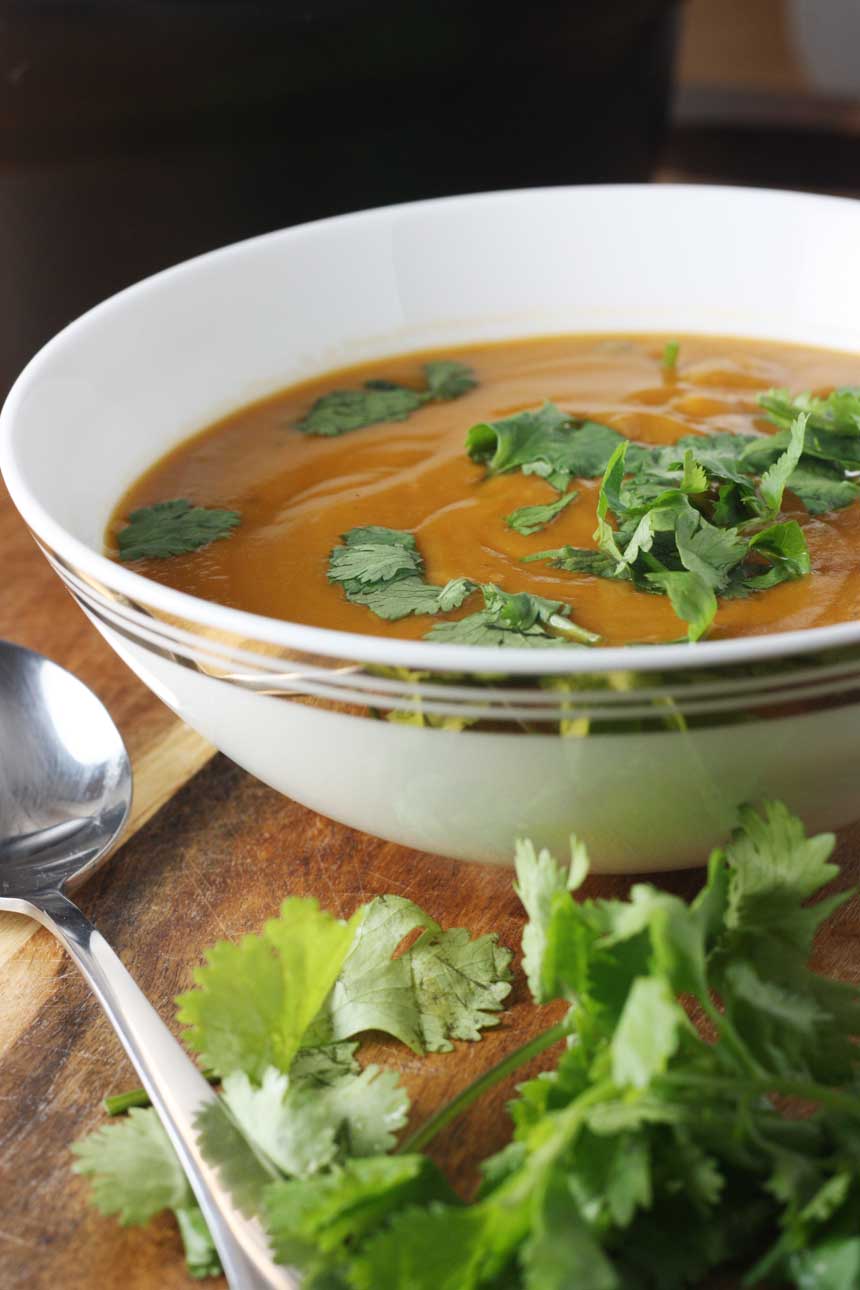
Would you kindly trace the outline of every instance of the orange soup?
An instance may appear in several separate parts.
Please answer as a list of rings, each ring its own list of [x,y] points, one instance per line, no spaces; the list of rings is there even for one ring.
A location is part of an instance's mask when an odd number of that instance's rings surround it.
[[[131,565],[146,576],[193,595],[263,615],[321,627],[392,637],[423,638],[439,620],[458,621],[484,605],[477,593],[443,614],[413,613],[392,621],[349,599],[342,584],[328,580],[329,560],[346,532],[375,525],[413,535],[427,582],[440,587],[455,578],[561,603],[576,623],[608,644],[677,640],[685,629],[672,602],[653,572],[663,567],[686,573],[694,557],[661,556],[663,538],[657,533],[640,577],[598,576],[523,559],[549,549],[597,550],[597,507],[605,461],[593,476],[555,481],[519,468],[495,473],[465,450],[468,430],[551,404],[570,418],[571,433],[591,421],[640,446],[670,446],[690,436],[780,434],[787,445],[791,433],[768,418],[758,396],[773,387],[825,397],[860,380],[860,359],[855,355],[760,341],[698,336],[565,335],[391,358],[328,374],[236,411],[180,445],[136,482],[115,510],[106,540],[113,555],[130,513],[170,499],[236,512],[240,519],[223,538],[166,559],[143,555]],[[805,539],[809,571],[760,588],[755,577],[776,567],[765,560],[766,540],[750,551],[751,562],[724,576],[707,563],[701,576],[711,580],[718,607],[707,632],[712,639],[792,630],[854,619],[860,614],[860,511],[848,468],[826,460],[819,454],[800,458],[827,486],[815,506],[804,504],[788,485],[774,504],[762,471],[738,492],[729,476],[709,476],[696,486],[691,453],[685,475],[681,452],[664,454],[667,492],[704,532],[719,526],[720,498],[730,498],[740,543],[773,525],[796,521]],[[333,390],[425,389],[426,363],[450,359],[469,367],[476,383],[456,398],[426,398],[402,420],[380,422],[328,436],[306,432],[309,411]],[[504,518],[524,507],[544,506],[575,490],[577,496],[533,532],[516,531]],[[840,489],[845,481],[838,508],[827,508],[828,488]],[[806,429],[806,448],[815,453],[813,414]]]

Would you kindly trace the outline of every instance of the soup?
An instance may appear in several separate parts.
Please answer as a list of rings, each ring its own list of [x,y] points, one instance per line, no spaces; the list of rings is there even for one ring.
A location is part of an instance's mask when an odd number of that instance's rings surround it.
[[[591,641],[608,644],[665,642],[705,634],[714,639],[808,628],[860,617],[860,507],[850,472],[854,407],[796,403],[778,415],[757,400],[771,388],[825,396],[858,380],[860,361],[855,355],[761,341],[697,336],[579,335],[512,341],[375,361],[302,383],[233,413],[183,443],[136,482],[116,508],[106,539],[113,555],[130,514],[173,499],[236,515],[211,542],[164,559],[126,541],[125,555],[142,574],[187,593],[255,613],[326,628],[409,639],[494,639],[449,627],[468,618],[528,636],[527,644]],[[337,566],[344,536],[363,529],[355,543],[364,552],[388,529],[410,543],[365,572],[351,557]],[[391,618],[374,611],[374,576],[391,571],[412,611]],[[518,446],[503,459],[515,414],[537,416],[548,402],[546,451],[527,461],[536,421],[517,423]],[[350,427],[373,413],[368,396],[403,418]],[[500,613],[487,588],[526,596]],[[581,446],[573,474],[557,467],[570,442]],[[455,385],[435,398],[430,374],[443,383],[450,368]],[[424,610],[449,582],[454,588],[432,614]],[[685,608],[693,591],[711,614]]]

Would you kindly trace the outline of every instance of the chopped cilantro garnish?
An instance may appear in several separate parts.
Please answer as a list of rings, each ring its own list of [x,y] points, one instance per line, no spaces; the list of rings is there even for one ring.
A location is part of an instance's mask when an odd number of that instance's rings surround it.
[[[473,460],[486,465],[487,473],[491,475],[518,469],[544,478],[560,492],[565,492],[572,477],[591,478],[601,474],[614,449],[624,440],[618,432],[597,422],[577,420],[551,403],[545,403],[540,409],[524,411],[494,422],[477,423],[468,431],[465,448]]]
[[[428,387],[424,390],[417,390],[380,379],[366,381],[361,389],[337,389],[318,398],[304,418],[296,424],[306,434],[321,436],[336,436],[375,424],[403,421],[429,401],[448,401],[462,396],[477,385],[472,369],[455,360],[437,360],[425,364],[424,371]]]
[[[425,364],[424,371],[427,382],[429,397],[438,400],[449,401],[460,397],[476,386],[477,382],[471,369],[459,361],[447,360],[436,360]]]
[[[343,536],[344,545],[334,548],[329,560],[329,580],[340,583],[350,602],[364,606],[389,621],[414,613],[449,613],[459,608],[480,586],[468,578],[451,579],[443,588],[424,582],[424,564],[412,533],[370,526],[352,530]],[[481,586],[485,604],[484,610],[454,622],[439,623],[427,635],[427,639],[440,642],[530,647],[565,643],[594,644],[601,638],[570,621],[570,606],[523,593],[508,594],[492,584]]]
[[[344,545],[333,548],[329,558],[328,577],[330,582],[339,583],[350,601],[368,608],[378,616],[388,620],[396,620],[412,614],[431,614],[457,609],[477,585],[466,579],[454,579],[443,587],[433,586],[424,581],[424,564],[413,535],[407,532],[376,526],[354,528],[343,536]]]
[[[492,583],[481,586],[485,606],[483,610],[456,621],[441,622],[433,626],[425,638],[436,642],[522,648],[576,644],[593,645],[602,639],[570,620],[570,606],[526,593],[506,593]]]
[[[637,588],[667,594],[678,616],[687,623],[689,641],[699,640],[709,630],[718,607],[718,594],[736,596],[767,588],[811,571],[804,535],[796,522],[777,523],[755,533],[755,526],[779,514],[784,491],[798,471],[811,487],[820,480],[822,489],[836,492],[839,481],[819,471],[817,463],[810,472],[802,460],[807,425],[806,414],[800,414],[794,421],[783,445],[769,448],[765,472],[757,482],[751,458],[759,442],[753,436],[689,436],[673,446],[646,449],[636,445],[632,462],[628,442],[619,444],[607,465],[597,502],[596,552],[568,547],[529,556],[527,560],[545,559],[561,570],[631,580]]]
[[[548,503],[521,507],[505,516],[505,522],[508,527],[523,535],[530,535],[545,528],[579,495],[575,489]]]
[[[187,499],[172,499],[130,512],[126,527],[119,531],[117,538],[120,556],[123,561],[131,561],[143,558],[165,558],[198,550],[217,540],[228,537],[241,520],[240,514],[234,511],[194,506]]]

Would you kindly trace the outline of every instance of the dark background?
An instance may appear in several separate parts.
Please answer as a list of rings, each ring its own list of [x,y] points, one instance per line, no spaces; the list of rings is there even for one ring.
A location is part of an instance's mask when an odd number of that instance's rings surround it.
[[[678,7],[670,0],[565,0],[506,8],[495,0],[308,0],[303,4],[236,0],[23,0],[0,4],[0,397],[29,356],[63,324],[120,287],[198,252],[279,226],[365,207],[442,194],[531,185],[648,178],[654,170],[669,103]]]

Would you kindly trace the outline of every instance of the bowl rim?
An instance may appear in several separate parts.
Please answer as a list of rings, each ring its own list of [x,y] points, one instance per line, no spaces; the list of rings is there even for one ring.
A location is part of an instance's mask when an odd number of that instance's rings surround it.
[[[854,198],[785,190],[722,185],[628,183],[548,186],[523,189],[505,189],[400,203],[332,216],[246,238],[182,261],[126,287],[71,321],[38,350],[17,377],[0,411],[0,469],[13,502],[38,542],[75,570],[134,603],[236,637],[340,661],[438,672],[564,675],[632,671],[668,671],[750,664],[804,653],[826,651],[860,643],[860,622],[847,622],[792,631],[714,641],[546,650],[447,644],[377,636],[291,622],[221,605],[163,585],[114,561],[72,535],[52,517],[31,492],[17,463],[14,438],[18,408],[69,337],[129,306],[128,302],[240,253],[246,247],[299,241],[311,232],[395,219],[399,212],[453,209],[502,201],[527,204],[591,193],[659,204],[682,192],[691,201],[743,200],[776,206],[852,207],[860,219],[860,201]]]

